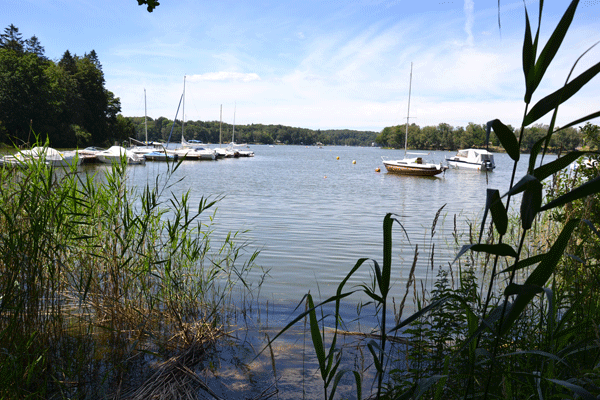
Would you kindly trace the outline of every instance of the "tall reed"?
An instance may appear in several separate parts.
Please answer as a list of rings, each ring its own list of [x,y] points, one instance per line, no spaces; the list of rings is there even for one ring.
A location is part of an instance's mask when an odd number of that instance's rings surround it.
[[[75,168],[58,170],[48,166],[41,160],[33,159],[24,162],[15,169],[0,168],[0,398],[38,398],[61,397],[96,398],[106,396],[117,397],[142,381],[152,359],[159,361],[194,345],[203,337],[209,344],[221,332],[226,315],[234,306],[231,294],[236,287],[252,292],[253,286],[247,279],[257,253],[248,254],[233,232],[215,247],[211,240],[212,211],[217,200],[202,199],[193,206],[188,193],[173,195],[170,191],[178,164],[170,165],[168,173],[140,190],[128,187],[125,163],[113,165],[103,176],[82,173]]]

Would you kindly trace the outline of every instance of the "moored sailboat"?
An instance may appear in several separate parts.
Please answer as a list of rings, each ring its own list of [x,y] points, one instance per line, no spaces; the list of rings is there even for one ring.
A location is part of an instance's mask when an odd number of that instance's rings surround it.
[[[412,83],[412,62],[411,64],[411,68],[409,88],[408,107],[406,127],[404,151],[404,159],[388,160],[382,157],[383,164],[388,172],[405,175],[420,176],[435,176],[445,171],[448,167],[438,164],[424,162],[421,156],[411,158],[407,158],[407,142],[409,121],[411,89]]]

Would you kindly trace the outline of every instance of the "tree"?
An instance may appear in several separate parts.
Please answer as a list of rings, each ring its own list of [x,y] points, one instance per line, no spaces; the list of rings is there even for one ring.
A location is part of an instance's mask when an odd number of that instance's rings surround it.
[[[152,12],[154,9],[155,8],[161,4],[158,1],[154,0],[136,0],[138,1],[138,5],[147,5],[147,10],[148,12]]]
[[[23,41],[22,36],[19,32],[18,28],[12,24],[5,29],[4,33],[0,35],[0,48],[5,49],[12,50],[18,53],[24,53],[24,48],[25,42]]]
[[[49,80],[45,72],[45,62],[32,53],[19,53],[11,48],[0,48],[0,119],[5,135],[9,135],[9,138],[2,138],[22,144],[32,140],[31,131],[41,133],[49,113],[48,101],[50,88]]]
[[[34,35],[29,39],[25,41],[25,51],[29,53],[32,53],[36,55],[41,59],[45,61],[49,60],[44,55],[45,51],[44,47],[41,44],[36,36]]]

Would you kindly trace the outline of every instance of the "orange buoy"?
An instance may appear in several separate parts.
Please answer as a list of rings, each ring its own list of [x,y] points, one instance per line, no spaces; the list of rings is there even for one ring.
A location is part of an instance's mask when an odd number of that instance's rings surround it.
[[[378,166],[375,170],[375,172],[380,172],[380,168]]]
[[[338,161],[340,159],[338,155],[336,158]]]
[[[353,159],[352,164],[356,164],[356,160],[354,160]]]

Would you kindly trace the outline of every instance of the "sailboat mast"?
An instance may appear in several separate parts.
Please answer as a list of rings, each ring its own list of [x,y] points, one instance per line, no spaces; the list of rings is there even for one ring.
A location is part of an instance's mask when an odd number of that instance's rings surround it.
[[[408,108],[407,113],[406,130],[405,135],[404,158],[406,158],[407,150],[407,143],[408,131],[409,123],[410,103],[411,92],[412,80],[412,61],[411,64],[411,68],[409,86]]]
[[[144,118],[145,124],[145,134],[146,146],[148,146],[148,142],[147,127],[147,113],[146,96],[146,89],[144,89],[144,93],[145,111],[145,120]]]
[[[184,142],[184,133],[185,115],[185,83],[186,77],[184,74],[183,98],[182,113],[182,135],[181,139],[182,145]]]
[[[235,130],[235,120],[236,108],[236,104],[234,101],[234,114],[233,123],[232,140],[232,146],[234,145],[235,141],[234,142]]]
[[[222,128],[222,103],[220,106],[220,129],[219,144],[219,148],[221,148],[221,144]]]

